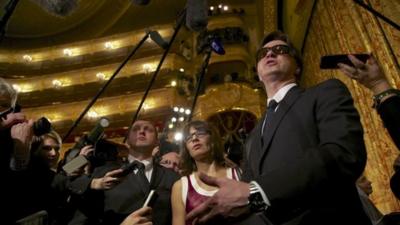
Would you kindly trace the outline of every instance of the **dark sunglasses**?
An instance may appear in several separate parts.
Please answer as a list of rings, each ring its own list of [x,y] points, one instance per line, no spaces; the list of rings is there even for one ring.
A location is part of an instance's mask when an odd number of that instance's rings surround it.
[[[268,47],[264,47],[258,50],[257,53],[257,62],[259,61],[266,56],[269,51],[271,51],[275,54],[279,55],[284,54],[289,54],[291,49],[288,45],[274,45],[276,46]]]

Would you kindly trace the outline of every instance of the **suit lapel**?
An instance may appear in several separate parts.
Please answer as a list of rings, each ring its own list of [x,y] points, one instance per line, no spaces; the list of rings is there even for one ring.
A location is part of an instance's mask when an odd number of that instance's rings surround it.
[[[272,139],[280,123],[291,107],[301,95],[303,89],[297,86],[296,86],[289,90],[289,91],[283,99],[279,103],[277,111],[273,114],[266,126],[264,135],[261,137],[263,140],[263,146],[259,149],[261,149],[260,156],[256,160],[260,172],[261,170],[263,160],[265,157],[269,147]]]
[[[160,168],[159,167],[156,163],[157,162],[153,161],[153,170],[150,183],[150,189],[156,189],[159,185],[165,172],[165,171]]]
[[[261,156],[261,135],[262,123],[265,116],[265,114],[260,121],[253,130],[253,134],[248,137],[252,138],[249,141],[249,147],[246,153],[247,153],[247,159],[248,163],[253,171],[253,174],[258,174],[258,164],[256,163],[251,163],[254,162],[258,162],[258,160]]]

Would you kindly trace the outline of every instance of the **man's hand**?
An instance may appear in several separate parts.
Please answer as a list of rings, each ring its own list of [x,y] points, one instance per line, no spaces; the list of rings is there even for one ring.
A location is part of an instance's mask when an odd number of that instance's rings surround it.
[[[14,154],[17,155],[22,154],[24,155],[29,153],[30,147],[32,141],[33,135],[33,124],[34,124],[33,120],[29,120],[29,121],[16,124],[11,127],[11,136],[14,142]]]
[[[364,86],[372,91],[375,95],[380,93],[386,90],[391,88],[385,76],[381,70],[375,58],[371,55],[366,64],[356,58],[355,56],[349,55],[348,57],[352,63],[353,63],[354,67],[341,63],[338,64],[341,71],[351,78],[355,80]]]
[[[20,113],[11,113],[7,114],[6,119],[0,118],[0,130],[12,127],[14,125],[19,123],[26,122],[26,118],[24,114],[19,112]]]
[[[248,198],[250,194],[250,188],[248,183],[241,182],[226,178],[217,178],[211,177],[201,173],[199,176],[202,181],[206,184],[212,186],[219,187],[219,189],[213,196],[203,203],[196,208],[187,215],[187,220],[192,221],[192,220],[196,223],[204,223],[212,220],[219,217],[228,218],[234,218],[242,215],[248,212]]]
[[[125,219],[120,225],[150,225],[154,224],[151,222],[151,215],[152,209],[149,207],[144,207],[137,210],[132,213],[127,217]]]
[[[176,172],[180,171],[179,170],[178,166],[179,166],[180,157],[178,153],[174,152],[170,152],[163,155],[160,161],[160,165],[161,165],[167,168],[172,169]]]
[[[117,170],[113,170],[105,174],[105,176],[100,178],[96,178],[91,181],[90,188],[96,190],[106,190],[110,189],[114,187],[119,183],[120,183],[122,178],[120,178],[119,179],[118,174],[122,173],[122,169],[115,169]]]

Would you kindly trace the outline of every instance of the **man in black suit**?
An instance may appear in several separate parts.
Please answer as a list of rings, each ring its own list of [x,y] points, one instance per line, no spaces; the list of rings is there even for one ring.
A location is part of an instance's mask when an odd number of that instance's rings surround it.
[[[343,83],[335,79],[328,80],[312,88],[305,90],[297,86],[302,67],[301,59],[286,35],[280,32],[273,32],[264,38],[257,56],[257,69],[259,78],[264,84],[268,97],[266,114],[252,131],[246,143],[245,167],[243,176],[245,183],[226,179],[217,179],[201,175],[201,179],[210,185],[219,186],[219,190],[215,195],[188,215],[188,219],[196,218],[201,222],[208,221],[221,216],[226,218],[242,216],[247,213],[257,213],[264,221],[256,224],[279,224],[292,225],[305,224],[309,225],[346,224],[371,224],[364,212],[354,183],[364,170],[366,159],[366,153],[363,137],[363,131],[357,110],[353,107],[353,101],[349,92]]]
[[[110,163],[95,169],[93,173],[93,178],[102,178],[107,177],[104,184],[106,190],[90,190],[85,195],[88,207],[86,209],[82,207],[70,224],[119,224],[131,213],[141,208],[145,200],[151,189],[155,189],[158,196],[152,206],[152,214],[153,224],[167,225],[171,223],[172,218],[170,200],[171,188],[174,182],[179,179],[178,174],[171,170],[163,167],[157,164],[153,163],[152,152],[154,148],[158,145],[157,132],[153,124],[148,121],[141,120],[134,122],[130,130],[127,142],[129,149],[129,153],[128,158],[129,162],[136,161],[142,163],[142,168],[139,167],[122,179],[118,176],[112,177],[119,174],[118,168],[123,164],[116,162]],[[115,184],[116,181],[121,183]]]

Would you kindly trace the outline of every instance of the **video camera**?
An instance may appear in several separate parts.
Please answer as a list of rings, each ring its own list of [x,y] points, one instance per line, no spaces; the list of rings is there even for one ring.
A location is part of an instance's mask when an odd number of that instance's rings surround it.
[[[104,129],[109,126],[109,120],[103,117],[97,122],[95,126],[88,134],[83,136],[66,154],[64,159],[64,163],[63,170],[68,173],[71,173],[77,169],[85,165],[89,162],[94,162],[94,164],[97,164],[96,161],[98,158],[106,158],[113,157],[106,153],[108,148],[109,150],[111,144],[110,144],[105,141],[100,141],[100,140],[104,133]],[[79,155],[81,149],[88,145],[92,145],[96,147],[94,153],[86,157]]]
[[[43,117],[42,117],[33,123],[33,131],[34,135],[38,137],[48,133],[51,131],[51,124],[47,118]],[[8,114],[12,113],[16,113],[21,112],[21,106],[17,104],[16,103],[15,107],[11,107],[7,110],[1,113],[0,117],[5,118],[6,118]]]

